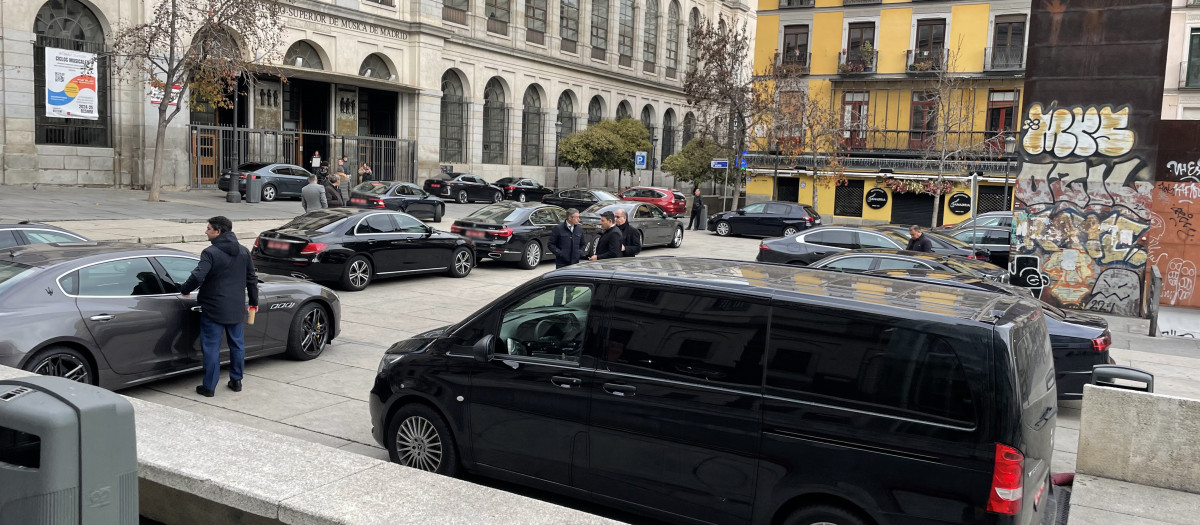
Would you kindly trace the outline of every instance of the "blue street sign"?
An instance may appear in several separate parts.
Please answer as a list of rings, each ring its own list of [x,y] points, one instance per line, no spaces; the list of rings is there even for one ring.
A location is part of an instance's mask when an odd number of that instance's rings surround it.
[[[745,170],[748,166],[747,162],[745,158],[740,159],[740,168]]]
[[[713,159],[710,164],[710,169],[727,169],[729,164],[728,159]]]
[[[642,170],[647,169],[647,152],[643,151],[636,151],[635,154],[635,169]]]

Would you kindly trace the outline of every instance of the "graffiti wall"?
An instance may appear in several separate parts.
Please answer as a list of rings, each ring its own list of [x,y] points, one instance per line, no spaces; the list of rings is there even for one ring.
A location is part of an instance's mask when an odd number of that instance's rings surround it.
[[[1158,268],[1163,280],[1161,305],[1200,308],[1200,295],[1196,294],[1197,267],[1200,263],[1200,175],[1200,121],[1163,121],[1160,125],[1160,145],[1147,246],[1150,264]]]
[[[1030,21],[1029,54],[1025,89],[1029,103],[1021,120],[1020,165],[1016,186],[1016,204],[1010,270],[1014,283],[1030,287],[1042,300],[1058,306],[1131,316],[1141,315],[1151,225],[1158,133],[1170,0],[1045,0],[1034,3]]]

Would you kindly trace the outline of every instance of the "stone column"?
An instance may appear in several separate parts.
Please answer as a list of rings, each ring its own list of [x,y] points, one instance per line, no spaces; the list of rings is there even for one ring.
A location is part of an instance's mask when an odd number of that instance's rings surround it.
[[[0,114],[3,118],[0,129],[0,184],[31,184],[39,181],[38,161],[34,135],[34,69],[33,43],[35,36],[32,32],[5,28],[2,44],[2,70],[3,82],[0,86],[3,102],[0,106]]]

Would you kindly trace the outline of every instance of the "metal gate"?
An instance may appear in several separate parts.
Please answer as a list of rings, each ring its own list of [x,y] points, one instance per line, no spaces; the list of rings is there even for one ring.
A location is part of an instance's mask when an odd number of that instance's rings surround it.
[[[930,226],[933,216],[934,196],[927,194],[901,193],[893,192],[892,197],[893,201],[891,223],[895,224],[918,225],[925,227]]]
[[[415,182],[416,141],[377,136],[333,136],[333,153],[335,159],[345,155],[350,162],[345,168],[347,173],[357,182],[357,171],[364,161],[371,169],[374,180]]]

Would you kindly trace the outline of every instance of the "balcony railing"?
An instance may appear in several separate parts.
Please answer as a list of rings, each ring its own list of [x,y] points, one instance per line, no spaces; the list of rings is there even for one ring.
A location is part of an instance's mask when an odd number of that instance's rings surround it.
[[[848,170],[855,171],[877,171],[881,169],[890,169],[894,172],[907,173],[938,173],[938,161],[918,158],[906,158],[863,156],[856,156],[852,153],[837,157],[838,164]],[[987,175],[1002,176],[1007,172],[1015,176],[1016,163],[1003,160],[960,161],[952,160],[943,165],[943,173],[949,176],[962,175],[975,171],[980,171]],[[765,168],[799,166],[806,169],[812,165],[814,160],[811,154],[791,155],[777,155],[758,153],[751,153],[744,156],[750,168]],[[829,166],[832,159],[819,153],[815,159],[818,167],[825,168]]]
[[[1192,61],[1184,61],[1180,63],[1179,86],[1180,89],[1200,89],[1200,60],[1194,60]]]
[[[800,54],[792,52],[775,53],[775,64],[780,73],[806,75],[810,73],[811,53],[806,53]]]
[[[984,67],[984,71],[1015,71],[1024,69],[1024,49],[1020,47],[1012,46],[1006,47],[994,47],[985,48]]]
[[[860,49],[854,49],[847,51],[839,52],[839,62],[838,73],[844,75],[865,74],[874,73],[876,69],[876,65],[878,61],[878,51],[874,50],[865,52]]]
[[[935,73],[942,71],[945,60],[945,50],[940,48],[933,48],[935,49],[908,50],[907,55],[907,72],[912,74]]]
[[[508,22],[493,18],[489,18],[487,21],[487,32],[508,36]]]
[[[443,20],[457,24],[466,25],[467,12],[453,7],[443,6]]]
[[[526,42],[542,45],[546,44],[545,43],[545,32],[531,29],[527,29],[526,34]]]
[[[783,0],[780,4],[781,8],[814,7],[815,5],[815,0]]]
[[[843,5],[846,6],[859,5],[878,4],[882,3],[882,0],[843,0]]]

